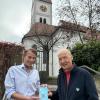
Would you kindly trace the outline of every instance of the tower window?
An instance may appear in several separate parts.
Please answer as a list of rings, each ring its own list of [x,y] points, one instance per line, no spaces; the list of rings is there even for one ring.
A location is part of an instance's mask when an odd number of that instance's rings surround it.
[[[46,19],[44,17],[43,23],[46,24]]]
[[[40,23],[42,23],[42,18],[40,16]]]

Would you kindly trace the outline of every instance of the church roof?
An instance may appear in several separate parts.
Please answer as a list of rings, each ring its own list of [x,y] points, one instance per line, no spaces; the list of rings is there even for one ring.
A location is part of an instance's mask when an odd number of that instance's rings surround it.
[[[39,0],[42,1],[49,3],[52,3],[52,1],[50,0]]]
[[[77,24],[69,22],[68,22],[61,20],[60,19],[60,23],[58,24],[60,24],[60,28],[65,29],[67,31],[71,30],[72,31],[76,31],[84,33],[84,39],[91,39],[93,37],[95,39],[100,40],[100,31],[96,30],[92,30],[93,33],[91,33],[91,31],[88,27]],[[91,34],[92,34],[92,35],[91,36]]]
[[[25,38],[37,36],[50,36],[54,33],[55,33],[58,28],[55,26],[41,23],[37,23],[33,24],[30,30],[27,34],[24,35],[23,40]]]
[[[55,26],[41,23],[37,23],[33,24],[29,32],[25,35],[24,36],[22,39],[23,42],[23,39],[30,37],[41,36],[50,36],[51,37],[58,29],[59,31],[59,28],[63,29],[68,32],[69,31],[78,31],[84,33],[86,34],[84,34],[85,38],[91,38],[90,34],[91,36],[90,32],[87,31],[87,28],[89,28],[84,26],[78,25],[74,24],[76,23],[66,22],[61,20],[60,23],[60,25],[59,26]],[[100,31],[96,31],[95,35],[94,33],[94,37],[96,37],[99,41],[100,39]]]
[[[68,22],[61,20],[60,19],[59,25],[60,23],[60,27],[64,29],[73,31],[77,31],[81,32],[86,33],[88,27],[82,26],[82,25],[69,22]]]

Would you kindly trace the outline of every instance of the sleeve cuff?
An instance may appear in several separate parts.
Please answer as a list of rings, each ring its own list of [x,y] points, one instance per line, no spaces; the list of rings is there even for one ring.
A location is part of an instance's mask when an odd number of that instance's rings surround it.
[[[11,97],[14,92],[15,94],[15,91],[12,91],[6,95],[7,99],[10,100],[11,100]]]

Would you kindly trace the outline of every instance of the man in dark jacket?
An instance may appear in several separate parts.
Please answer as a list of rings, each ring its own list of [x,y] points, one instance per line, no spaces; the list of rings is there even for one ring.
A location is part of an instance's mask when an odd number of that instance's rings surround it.
[[[98,96],[95,84],[93,79],[90,73],[84,69],[78,67],[72,64],[72,62],[73,58],[71,52],[67,49],[61,49],[60,51],[59,49],[58,55],[59,63],[61,67],[59,71],[58,79],[57,83],[58,87],[56,91],[57,92],[52,93],[54,92],[49,92],[49,96],[51,99],[52,100],[99,100],[98,97]]]

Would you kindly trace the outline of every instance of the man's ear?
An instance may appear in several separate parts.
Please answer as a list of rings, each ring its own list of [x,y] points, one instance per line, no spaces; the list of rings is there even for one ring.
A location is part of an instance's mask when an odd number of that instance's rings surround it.
[[[72,62],[73,60],[73,56],[71,54]]]

